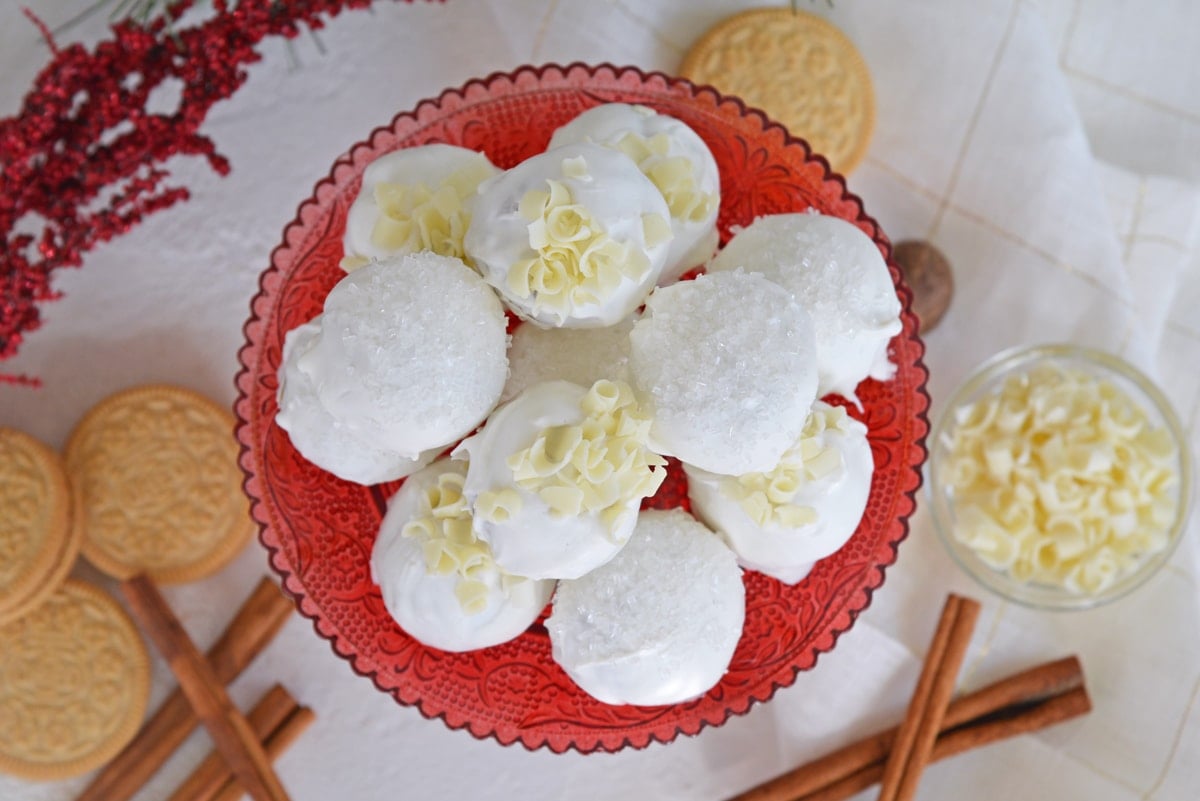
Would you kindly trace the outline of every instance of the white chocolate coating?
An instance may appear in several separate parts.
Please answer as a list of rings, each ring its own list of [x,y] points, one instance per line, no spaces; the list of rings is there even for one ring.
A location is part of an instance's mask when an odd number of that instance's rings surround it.
[[[495,407],[507,377],[507,324],[500,301],[478,275],[459,260],[426,252],[375,262],[345,276],[326,297],[321,337],[299,360],[299,368],[312,378],[322,404],[332,416],[363,440],[412,459],[425,450],[445,448],[475,428]]]
[[[507,402],[535,384],[553,380],[564,380],[586,387],[601,379],[629,381],[628,368],[629,335],[634,318],[627,318],[612,326],[586,329],[544,329],[532,324],[521,324],[513,333],[508,355],[510,367],[510,374],[501,398],[501,403]]]
[[[577,578],[611,559],[625,544],[635,524],[641,496],[625,499],[622,514],[615,520],[606,520],[604,515],[584,510],[572,515],[556,514],[540,495],[518,482],[509,458],[533,445],[546,428],[582,424],[586,415],[580,405],[588,391],[581,386],[560,380],[535,385],[496,411],[479,433],[463,441],[453,454],[457,457],[466,454],[470,462],[464,492],[475,510],[475,528],[480,539],[490,544],[496,562],[512,574],[537,578]],[[478,510],[482,493],[513,491],[520,500],[506,520],[494,520]]]
[[[772,520],[764,526],[752,518],[743,502],[738,477],[719,476],[684,464],[693,511],[703,521],[724,537],[743,567],[761,572],[789,584],[795,584],[807,576],[815,562],[839,550],[855,532],[865,510],[874,469],[873,457],[863,424],[846,416],[836,428],[827,428],[814,437],[820,447],[834,449],[839,457],[836,468],[817,478],[802,480],[785,502],[815,511],[816,521],[794,527]],[[814,406],[814,414],[832,408],[819,400]]]
[[[343,243],[345,256],[342,266],[348,271],[364,266],[368,261],[427,249],[445,256],[463,257],[462,240],[470,220],[480,183],[500,172],[483,154],[464,148],[442,144],[432,144],[395,151],[379,157],[364,170],[360,192],[349,209]],[[393,193],[396,202],[380,204],[380,189],[399,189],[400,197]]]
[[[434,449],[423,452],[415,459],[379,447],[369,440],[361,439],[340,421],[332,416],[321,403],[310,376],[299,368],[300,358],[309,352],[321,334],[321,318],[320,314],[311,321],[287,333],[279,375],[278,410],[275,422],[287,432],[294,446],[309,461],[343,479],[366,485],[389,481],[404,477],[423,467],[435,458],[439,451]]]
[[[642,302],[659,277],[671,248],[669,209],[658,190],[625,155],[594,145],[582,144],[557,149],[533,157],[481,186],[465,245],[468,254],[487,281],[493,285],[516,314],[546,327],[604,327],[628,317]],[[554,199],[556,206],[536,204],[531,199],[536,193],[554,193],[555,183],[562,191]],[[553,213],[562,225],[542,224]]]
[[[811,315],[817,338],[819,396],[835,393],[857,402],[856,387],[863,379],[889,380],[896,372],[887,355],[888,342],[901,330],[900,305],[890,273],[876,244],[855,225],[835,217],[805,212],[760,217],[734,237],[709,265],[710,273],[739,269],[761,274],[789,290]]]
[[[455,572],[436,574],[429,571],[421,543],[416,537],[402,535],[405,525],[421,514],[421,495],[438,481],[440,475],[447,472],[465,473],[466,465],[443,458],[410,477],[391,500],[372,553],[371,566],[373,579],[379,584],[385,606],[402,629],[425,645],[453,652],[474,650],[506,642],[520,635],[534,622],[549,600],[554,582],[507,578],[491,559],[472,569],[471,579],[487,588],[477,601],[483,607],[471,613],[466,610],[455,591],[464,578]]]
[[[770,470],[800,433],[815,397],[817,381],[815,343],[809,316],[786,290],[758,275],[737,272],[708,275],[655,290],[647,301],[644,314],[631,331],[630,369],[644,405],[653,414],[652,445],[655,450],[714,473],[730,475]]]
[[[708,691],[725,674],[743,629],[746,595],[735,557],[718,537],[680,509],[666,511],[644,510],[627,547],[607,564],[580,579],[560,582],[546,626],[551,640],[553,658],[584,691],[606,704],[662,705],[686,701]]]
[[[685,272],[708,261],[716,249],[718,238],[716,222],[719,209],[720,177],[714,156],[699,135],[683,122],[644,106],[609,102],[590,109],[555,131],[549,143],[549,149],[588,141],[635,156],[639,167],[663,193],[670,209],[672,230],[675,236],[658,285],[673,283]],[[661,143],[655,137],[665,136]]]

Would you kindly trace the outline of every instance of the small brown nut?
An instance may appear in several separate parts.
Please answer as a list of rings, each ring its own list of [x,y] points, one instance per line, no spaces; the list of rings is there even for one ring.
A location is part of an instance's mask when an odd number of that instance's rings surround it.
[[[908,240],[894,245],[893,254],[896,263],[913,293],[913,310],[919,319],[921,333],[927,333],[935,328],[945,314],[953,295],[954,283],[952,271],[946,257],[927,240]]]

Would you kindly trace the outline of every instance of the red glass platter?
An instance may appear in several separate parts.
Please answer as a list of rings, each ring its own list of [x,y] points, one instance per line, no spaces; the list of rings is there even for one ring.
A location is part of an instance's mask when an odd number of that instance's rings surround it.
[[[891,261],[889,240],[825,160],[764,115],[707,87],[631,68],[575,65],[523,68],[472,82],[419,105],[349,149],[297,210],[261,279],[246,327],[236,407],[245,488],[270,562],[302,613],[350,666],[400,703],[478,737],[560,752],[639,748],[719,724],[790,685],[847,631],[881,584],[907,531],[926,450],[927,373],[909,292]],[[903,330],[889,345],[897,376],[889,382],[866,381],[858,390],[863,409],[850,412],[867,425],[876,468],[864,519],[848,544],[793,587],[753,572],[746,572],[747,606],[744,632],[727,673],[720,683],[696,701],[661,707],[608,706],[583,694],[551,659],[549,638],[540,620],[515,641],[485,650],[455,654],[424,647],[405,634],[388,615],[368,569],[371,551],[387,500],[399,484],[365,487],[339,480],[304,460],[275,422],[277,374],[285,333],[320,313],[327,293],[341,277],[342,235],[348,208],[359,188],[363,170],[376,156],[400,148],[442,141],[479,150],[504,169],[544,150],[553,130],[593,105],[612,101],[640,103],[683,120],[699,133],[714,153],[723,178],[719,225],[723,240],[759,215],[813,209],[854,222],[877,242],[888,261],[903,307]],[[676,463],[649,507],[687,506],[686,482]]]

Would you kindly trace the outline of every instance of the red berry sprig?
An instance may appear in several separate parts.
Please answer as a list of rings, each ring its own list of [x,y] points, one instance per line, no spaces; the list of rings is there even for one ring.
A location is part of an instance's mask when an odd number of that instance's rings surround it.
[[[304,25],[315,30],[343,10],[367,7],[372,0],[213,0],[210,16],[191,27],[166,29],[168,19],[178,19],[191,5],[191,0],[182,0],[145,26],[129,20],[113,24],[110,37],[89,51],[78,43],[59,49],[44,26],[34,18],[52,50],[51,62],[40,72],[17,117],[0,119],[0,361],[16,355],[25,334],[40,326],[39,304],[59,297],[51,287],[51,273],[58,268],[80,266],[84,252],[127,231],[149,214],[188,198],[187,188],[168,185],[169,172],[162,165],[174,155],[201,156],[222,176],[231,166],[200,128],[213,104],[232,95],[247,80],[246,66],[262,58],[254,47],[268,36],[296,37]],[[150,113],[146,103],[154,89],[170,78],[183,83],[179,107],[171,114]],[[36,379],[0,374],[0,381],[36,384]]]

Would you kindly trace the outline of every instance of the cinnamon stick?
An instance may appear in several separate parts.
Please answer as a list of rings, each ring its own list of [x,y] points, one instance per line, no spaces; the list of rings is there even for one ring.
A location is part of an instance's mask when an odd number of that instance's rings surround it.
[[[229,778],[229,771],[219,752],[213,751],[197,767],[170,797],[169,801],[212,801]],[[259,741],[265,741],[299,706],[293,697],[281,685],[276,684],[264,695],[246,717]]]
[[[951,594],[946,603],[904,720],[897,733],[896,740],[885,764],[879,801],[910,801],[914,795],[925,765],[928,761],[957,680],[958,673],[972,635],[980,607],[977,601]]]
[[[178,680],[182,690],[234,775],[255,801],[284,801],[288,798],[261,746],[245,718],[230,700],[223,685],[190,639],[174,614],[153,583],[144,574],[122,582],[122,589],[133,613],[165,659]]]
[[[177,689],[160,707],[123,751],[98,772],[76,801],[129,801],[185,741],[199,723],[182,691]],[[274,638],[295,607],[271,580],[264,577],[241,606],[218,640],[208,651],[207,658],[218,680],[227,685],[237,678]]]
[[[940,734],[930,755],[930,762],[940,761],[971,749],[982,747],[997,741],[1040,730],[1085,714],[1091,710],[1090,699],[1084,687],[1077,687],[1026,706],[1019,711],[1011,710],[1009,714],[998,719],[975,721],[952,731]],[[882,778],[884,770],[883,762],[877,762],[852,773],[835,782],[804,795],[785,797],[786,801],[843,801],[879,782]]]
[[[1012,710],[992,718],[984,718],[972,724],[954,729],[939,737],[931,756],[932,760],[940,760],[1004,739],[1040,730],[1090,712],[1092,707],[1086,687],[1081,686],[1033,703],[1018,710]]]
[[[1082,665],[1077,656],[1073,655],[1036,666],[994,683],[956,699],[947,708],[942,727],[943,732],[1012,707],[1031,704],[1085,686]]]
[[[733,797],[728,801],[789,801],[834,785],[862,770],[873,766],[878,769],[872,781],[852,791],[851,795],[877,781],[882,774],[882,765],[892,747],[899,727],[893,727],[846,746]],[[970,723],[1008,707],[1038,701],[1083,686],[1082,667],[1077,657],[1072,656],[1032,667],[954,700],[947,709],[942,724],[942,734],[955,727]]]
[[[267,755],[273,762],[281,756],[315,720],[315,715],[309,707],[300,707],[267,738],[264,744]],[[244,792],[239,784],[230,776],[218,793],[213,797],[212,801],[238,801]]]

